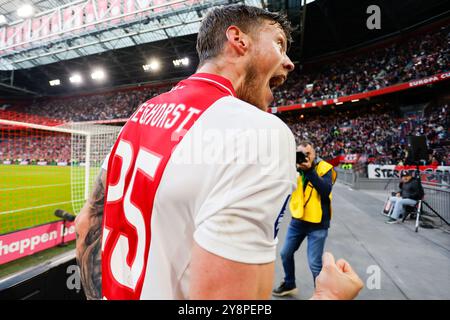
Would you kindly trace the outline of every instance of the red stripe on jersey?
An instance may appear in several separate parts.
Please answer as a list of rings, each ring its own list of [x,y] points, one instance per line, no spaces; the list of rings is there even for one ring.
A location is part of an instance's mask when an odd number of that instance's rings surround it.
[[[123,128],[111,152],[108,164],[103,223],[102,266],[102,296],[107,299],[140,299],[151,241],[151,227],[152,211],[156,192],[166,166],[174,149],[204,111],[216,101],[225,96],[236,95],[229,80],[216,75],[198,73],[179,83],[171,91],[151,99],[140,106]]]

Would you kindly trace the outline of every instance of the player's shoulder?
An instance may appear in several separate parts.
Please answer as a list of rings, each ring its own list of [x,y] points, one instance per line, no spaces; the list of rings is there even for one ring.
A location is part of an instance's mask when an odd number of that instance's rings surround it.
[[[270,129],[276,129],[291,132],[289,128],[281,119],[274,115],[270,113],[261,110],[255,106],[251,104],[232,96],[226,96],[216,101],[217,110],[221,110],[225,114],[231,115],[235,122],[237,120],[235,116],[237,114],[240,121],[247,124],[252,127],[262,127]]]

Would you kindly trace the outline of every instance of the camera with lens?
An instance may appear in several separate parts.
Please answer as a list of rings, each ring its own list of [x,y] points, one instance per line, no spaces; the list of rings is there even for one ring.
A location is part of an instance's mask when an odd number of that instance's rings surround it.
[[[301,151],[297,151],[296,154],[296,162],[297,164],[301,164],[307,162],[307,158],[305,154]]]

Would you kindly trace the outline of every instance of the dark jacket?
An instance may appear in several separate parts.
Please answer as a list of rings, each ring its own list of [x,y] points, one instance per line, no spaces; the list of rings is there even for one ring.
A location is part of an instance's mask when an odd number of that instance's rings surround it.
[[[413,178],[408,182],[406,183],[400,182],[399,187],[401,191],[400,192],[402,198],[406,198],[416,200],[420,200],[423,196],[423,189],[421,185],[417,179]]]

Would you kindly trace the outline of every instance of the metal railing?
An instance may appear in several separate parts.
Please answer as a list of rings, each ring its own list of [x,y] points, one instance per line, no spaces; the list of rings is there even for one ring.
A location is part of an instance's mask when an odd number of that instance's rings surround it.
[[[354,186],[356,176],[353,170],[346,170],[339,168],[335,168],[337,175],[339,181],[347,185]]]
[[[423,185],[425,193],[424,200],[427,204],[437,212],[441,219],[445,220],[450,225],[450,190],[446,188],[435,187],[431,186]],[[431,210],[426,206],[422,207],[425,212],[432,214]]]
[[[338,181],[355,189],[386,190],[387,193],[391,188],[386,188],[389,186],[396,188],[399,182],[399,178],[385,179],[369,179],[366,174],[349,169],[345,170],[340,168],[334,168],[338,174],[337,177]],[[425,192],[424,200],[439,216],[442,219],[448,224],[450,224],[450,188],[444,184],[431,184],[426,182],[422,184]],[[424,212],[434,215],[434,213],[425,205],[423,208]]]

